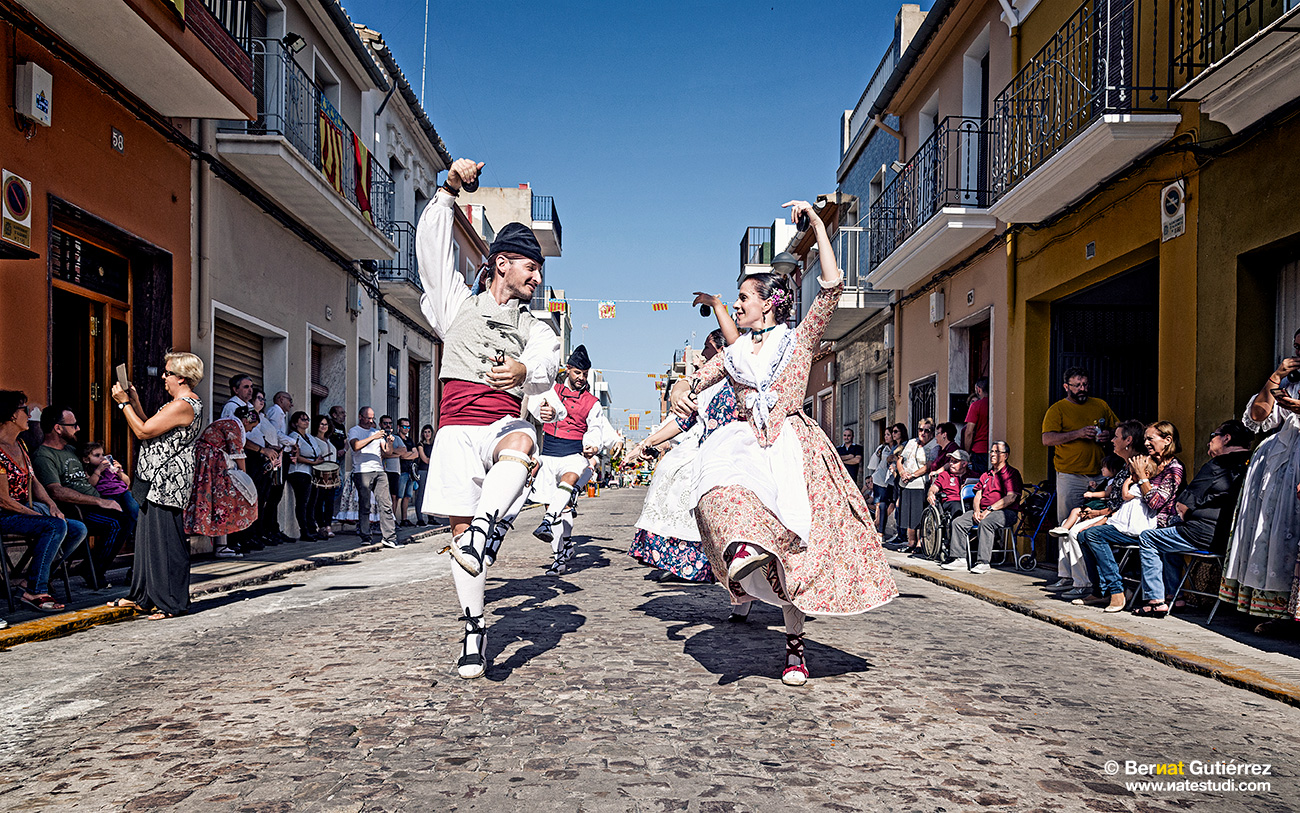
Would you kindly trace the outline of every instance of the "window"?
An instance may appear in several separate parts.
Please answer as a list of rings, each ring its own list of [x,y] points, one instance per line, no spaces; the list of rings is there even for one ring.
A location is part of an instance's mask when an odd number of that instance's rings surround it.
[[[859,395],[859,381],[855,379],[844,383],[841,387],[841,412],[842,430],[852,430],[858,443],[862,436],[859,430],[859,414],[860,410]]]
[[[876,376],[875,396],[873,404],[873,412],[887,411],[890,398],[888,378],[888,373],[881,373]]]

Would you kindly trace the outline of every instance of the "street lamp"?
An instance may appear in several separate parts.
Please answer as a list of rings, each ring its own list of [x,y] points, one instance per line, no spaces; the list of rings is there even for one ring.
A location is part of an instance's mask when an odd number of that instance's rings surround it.
[[[788,252],[783,251],[774,257],[771,264],[774,273],[783,276],[788,276],[792,274],[798,266],[799,262],[798,258]]]

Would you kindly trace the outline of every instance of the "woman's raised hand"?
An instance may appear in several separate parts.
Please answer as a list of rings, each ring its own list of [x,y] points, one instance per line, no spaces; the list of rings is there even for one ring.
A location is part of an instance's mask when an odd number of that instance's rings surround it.
[[[693,306],[704,305],[708,305],[716,310],[723,306],[721,299],[716,295],[696,291],[694,299],[692,303]]]

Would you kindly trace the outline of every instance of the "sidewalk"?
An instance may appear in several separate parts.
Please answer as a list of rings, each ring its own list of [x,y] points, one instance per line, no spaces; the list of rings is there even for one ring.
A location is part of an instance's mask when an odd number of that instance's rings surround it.
[[[896,571],[943,586],[1194,673],[1300,707],[1300,641],[1255,635],[1253,628],[1260,621],[1221,603],[1211,626],[1205,624],[1211,605],[1183,607],[1164,619],[1140,618],[1127,613],[1106,614],[1098,607],[1072,605],[1041,589],[1056,578],[1056,571],[1040,568],[1032,573],[999,568],[977,577],[967,571],[942,571],[936,562],[886,550],[887,560]]]
[[[363,545],[354,530],[345,530],[325,541],[287,543],[266,548],[237,559],[216,559],[209,555],[194,558],[191,565],[190,588],[191,599],[219,592],[262,583],[383,549],[380,543]],[[128,595],[127,567],[109,571],[107,578],[110,586],[96,591],[86,587],[78,576],[71,574],[72,600],[65,611],[46,615],[19,603],[13,613],[4,615],[10,627],[0,630],[0,649],[7,649],[21,643],[56,638],[97,625],[130,618],[134,613],[128,609],[107,607],[109,602]],[[398,527],[398,540],[407,544],[427,541],[446,534],[449,529],[444,527]],[[61,577],[51,577],[51,589],[60,602],[65,599]],[[7,610],[7,606],[0,604],[0,610]]]

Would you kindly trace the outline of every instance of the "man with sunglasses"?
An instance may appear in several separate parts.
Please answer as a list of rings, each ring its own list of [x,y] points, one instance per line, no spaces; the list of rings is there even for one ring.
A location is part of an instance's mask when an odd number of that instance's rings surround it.
[[[489,249],[485,289],[476,294],[470,292],[456,264],[453,241],[455,200],[463,185],[476,186],[482,164],[462,157],[451,165],[444,184],[421,215],[415,239],[422,288],[421,311],[442,343],[440,425],[432,451],[422,513],[449,518],[453,536],[450,551],[456,563],[451,567],[466,637],[456,670],[461,678],[478,678],[486,673],[486,645],[484,620],[485,558],[488,540],[524,490],[537,441],[533,425],[522,418],[524,399],[550,390],[560,363],[560,341],[552,327],[530,315],[529,304],[542,279],[543,253],[530,227],[512,222],[499,229]]]
[[[98,543],[94,556],[95,573],[84,573],[88,585],[95,586],[99,575],[110,565],[134,530],[130,515],[122,511],[120,503],[102,497],[90,482],[77,451],[78,442],[76,436],[80,426],[73,411],[60,405],[52,405],[42,412],[41,420],[44,442],[32,452],[32,465],[38,479],[52,498],[60,505],[77,506],[82,522]],[[79,541],[70,540],[64,549],[68,551],[75,549]],[[86,562],[91,565],[89,552]]]

